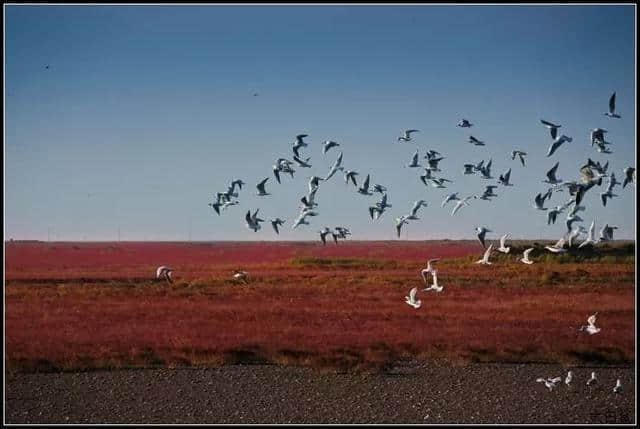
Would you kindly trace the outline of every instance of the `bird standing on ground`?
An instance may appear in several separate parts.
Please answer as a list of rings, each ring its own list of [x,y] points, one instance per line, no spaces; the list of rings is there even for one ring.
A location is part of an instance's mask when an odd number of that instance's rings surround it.
[[[597,380],[595,371],[593,371],[590,378],[586,383],[588,386],[593,384],[596,383]]]
[[[156,277],[156,279],[164,279],[169,283],[173,283],[172,278],[172,272],[173,272],[172,268],[171,268],[167,266],[161,266],[157,268]]]
[[[601,331],[601,328],[597,328],[595,325],[596,321],[596,317],[598,313],[597,312],[587,318],[587,325],[584,325],[580,326],[579,331],[585,331],[592,335],[596,334]]]

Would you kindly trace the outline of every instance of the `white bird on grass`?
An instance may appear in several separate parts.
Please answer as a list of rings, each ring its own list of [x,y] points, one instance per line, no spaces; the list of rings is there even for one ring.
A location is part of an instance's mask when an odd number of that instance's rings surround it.
[[[500,238],[500,246],[497,250],[503,253],[507,254],[509,253],[511,248],[509,247],[505,247],[505,243],[507,238],[509,234],[507,233]]]
[[[169,283],[173,283],[172,280],[172,272],[173,272],[172,268],[171,268],[167,266],[161,266],[157,268],[156,277],[156,279],[164,279]]]
[[[548,379],[540,378],[536,379],[536,382],[539,382],[544,383],[545,387],[546,387],[551,391],[555,388],[557,383],[561,382],[562,378],[561,377],[558,377],[554,378],[546,378]]]
[[[520,262],[527,264],[531,264],[535,263],[533,261],[529,259],[529,254],[535,249],[533,248],[527,248],[523,253],[523,258],[520,259]]]
[[[416,309],[420,307],[421,305],[421,300],[416,300],[417,287],[415,287],[410,290],[409,295],[410,296],[405,296],[406,303]]]
[[[591,335],[597,334],[597,333],[601,331],[601,328],[597,328],[595,325],[596,321],[596,317],[598,313],[597,312],[587,318],[587,325],[584,325],[580,326],[579,331],[585,331]]]
[[[490,244],[483,256],[482,259],[479,260],[474,263],[479,264],[490,265],[492,264],[489,260],[490,255],[493,248],[493,244]]]
[[[594,370],[591,374],[591,378],[586,382],[586,386],[587,384],[588,386],[593,384],[596,383],[597,380],[595,371]]]
[[[248,273],[244,271],[240,271],[236,270],[237,271],[234,271],[233,279],[239,282],[241,282],[245,284],[248,284]]]

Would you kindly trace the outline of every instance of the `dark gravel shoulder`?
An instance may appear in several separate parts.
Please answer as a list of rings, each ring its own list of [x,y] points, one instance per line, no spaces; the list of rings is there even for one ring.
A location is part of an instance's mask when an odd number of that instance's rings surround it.
[[[5,424],[12,424],[197,423],[277,424],[282,423],[397,423],[540,423],[547,424],[570,423],[636,423],[634,367],[573,367],[574,379],[570,387],[562,383],[552,391],[534,380],[540,377],[565,377],[569,368],[559,365],[525,364],[473,364],[465,366],[434,365],[415,362],[400,364],[384,374],[324,373],[305,368],[270,365],[235,365],[202,369],[147,369],[53,373],[7,373],[5,380]],[[623,394],[617,394],[612,391],[618,377],[623,383]],[[596,371],[598,381],[593,386],[585,385],[592,371]]]

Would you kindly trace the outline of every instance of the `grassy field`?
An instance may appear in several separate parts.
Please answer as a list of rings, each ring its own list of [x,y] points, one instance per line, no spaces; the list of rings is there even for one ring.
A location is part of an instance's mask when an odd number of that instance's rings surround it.
[[[468,362],[544,362],[622,364],[635,361],[635,244],[626,242],[576,250],[559,256],[537,249],[530,256],[536,263],[528,266],[515,261],[530,243],[515,241],[510,255],[493,254],[491,267],[474,264],[484,253],[478,242],[342,242],[337,247],[312,243],[219,243],[215,245],[188,243],[6,243],[5,293],[6,365],[10,370],[62,370],[156,366],[211,366],[239,362],[265,362],[311,366],[323,369],[380,370],[403,358],[444,361],[457,364]],[[438,282],[445,287],[443,293],[423,292],[420,272],[428,258],[443,257],[438,264]],[[173,285],[153,280],[156,266],[169,263],[176,270]],[[592,336],[576,331],[596,311],[602,332]],[[404,296],[416,285],[423,306],[415,310],[404,303]],[[247,269],[252,279],[247,286],[231,281],[232,269]]]

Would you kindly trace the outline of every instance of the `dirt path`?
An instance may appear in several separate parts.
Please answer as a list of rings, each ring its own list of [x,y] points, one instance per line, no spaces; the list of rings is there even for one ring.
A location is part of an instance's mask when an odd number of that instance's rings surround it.
[[[404,362],[386,374],[370,375],[321,373],[305,368],[283,367],[272,365],[236,365],[207,369],[146,369],[75,373],[7,374],[5,391],[6,423],[20,424],[62,423],[422,423],[635,423],[635,380],[633,367],[574,367],[574,382],[568,387],[563,383],[551,392],[535,379],[539,377],[566,376],[567,368],[557,365],[521,364],[475,364],[467,366],[436,366]],[[623,395],[611,392],[617,378],[621,378],[624,388]],[[592,387],[585,384],[592,370],[596,372],[598,380]]]

